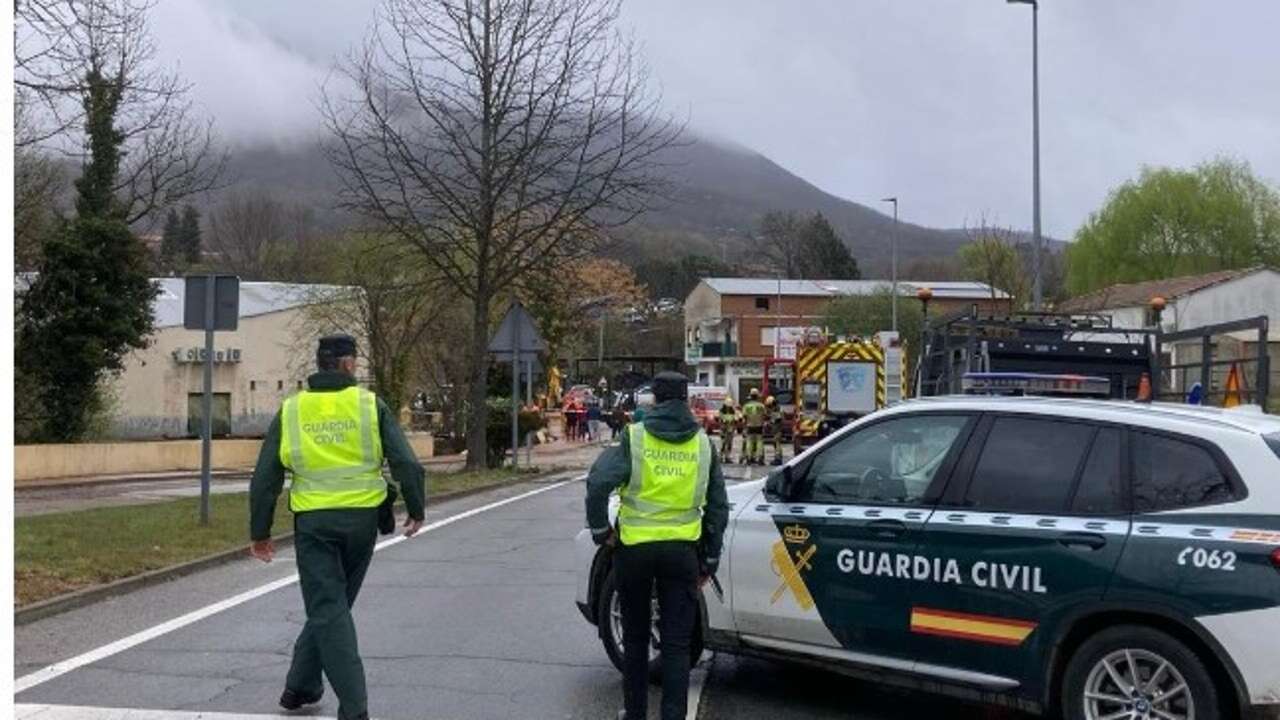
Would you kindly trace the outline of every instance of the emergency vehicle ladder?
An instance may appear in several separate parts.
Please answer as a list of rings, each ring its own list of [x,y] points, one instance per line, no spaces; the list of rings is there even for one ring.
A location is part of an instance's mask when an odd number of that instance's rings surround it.
[[[1135,397],[1142,373],[1149,371],[1150,344],[1148,339],[1153,330],[1114,328],[1110,316],[1094,314],[1071,314],[1044,312],[1024,312],[1001,316],[981,314],[975,304],[968,309],[929,323],[923,331],[914,380],[917,396],[956,394],[963,391],[963,378],[970,373],[1010,372],[1089,375],[1109,378],[1112,384],[1111,397]]]

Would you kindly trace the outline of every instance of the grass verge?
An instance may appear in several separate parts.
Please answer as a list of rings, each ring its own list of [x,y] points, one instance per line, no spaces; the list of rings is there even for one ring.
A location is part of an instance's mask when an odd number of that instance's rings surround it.
[[[211,495],[210,526],[200,527],[198,497],[135,506],[111,507],[17,518],[15,522],[15,600],[19,607],[74,591],[190,561],[216,553],[247,546],[248,528],[248,493]],[[457,493],[500,484],[518,476],[510,469],[428,474],[428,497]],[[292,526],[286,496],[282,496],[276,510],[275,534],[287,533]]]

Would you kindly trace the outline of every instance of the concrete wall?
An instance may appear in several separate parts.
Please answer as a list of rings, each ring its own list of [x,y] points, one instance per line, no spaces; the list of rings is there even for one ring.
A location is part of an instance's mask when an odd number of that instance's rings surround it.
[[[201,444],[197,439],[147,442],[21,445],[15,447],[15,482],[19,484],[35,480],[80,479],[94,476],[196,471],[200,469]],[[227,439],[213,441],[212,463],[215,470],[251,469],[255,463],[262,441],[254,439]],[[421,461],[433,456],[433,437],[428,433],[406,433],[410,444]]]

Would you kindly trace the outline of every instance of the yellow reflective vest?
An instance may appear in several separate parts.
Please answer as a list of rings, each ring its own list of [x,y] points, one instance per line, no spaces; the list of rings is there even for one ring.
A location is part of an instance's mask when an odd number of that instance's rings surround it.
[[[702,512],[705,504],[711,466],[711,443],[702,430],[684,442],[669,442],[647,432],[639,423],[629,426],[631,472],[629,480],[620,490],[621,504],[618,515],[620,539],[624,545],[671,540],[695,541],[700,538],[702,529]]]
[[[302,391],[286,399],[281,410],[280,460],[293,476],[290,492],[290,508],[295,512],[330,509],[377,507],[387,496],[387,485],[382,475],[383,453],[378,423],[377,400],[372,392],[354,386],[337,391]]]

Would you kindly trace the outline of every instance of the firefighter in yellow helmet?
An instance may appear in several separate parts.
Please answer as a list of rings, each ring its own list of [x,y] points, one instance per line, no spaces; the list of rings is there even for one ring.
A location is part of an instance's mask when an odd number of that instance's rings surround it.
[[[731,456],[736,432],[740,421],[740,417],[732,397],[726,397],[718,413],[720,432],[720,458],[723,463],[732,463]]]
[[[424,517],[424,471],[390,409],[371,392],[355,384],[356,342],[349,334],[321,337],[317,354],[318,372],[308,377],[308,389],[288,397],[268,429],[250,484],[250,513],[251,555],[269,563],[275,553],[270,533],[276,504],[287,471],[293,476],[288,497],[294,516],[295,552],[307,621],[296,641],[280,705],[288,711],[319,702],[323,693],[323,678],[327,678],[339,700],[338,717],[344,720],[368,720],[367,691],[363,666],[358,652],[355,625],[350,611],[369,566],[379,530],[388,535],[396,529],[392,505],[396,495],[381,475],[384,461],[405,500],[408,516],[403,533],[410,537],[421,528]]]
[[[758,389],[752,388],[749,394],[749,399],[742,409],[745,438],[743,457],[743,464],[764,464],[763,443],[763,436],[768,415],[766,407],[760,400],[760,394]]]
[[[773,450],[773,458],[772,465],[782,465],[783,418],[781,409],[775,396],[771,394],[766,398],[764,403],[767,411],[767,424]]]

